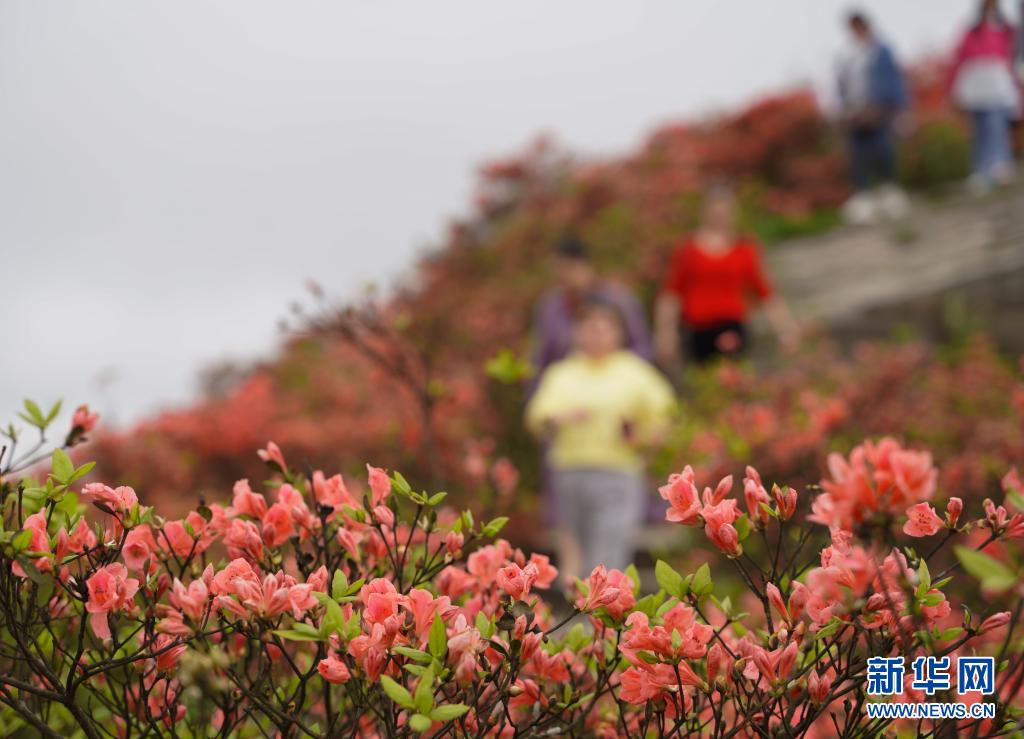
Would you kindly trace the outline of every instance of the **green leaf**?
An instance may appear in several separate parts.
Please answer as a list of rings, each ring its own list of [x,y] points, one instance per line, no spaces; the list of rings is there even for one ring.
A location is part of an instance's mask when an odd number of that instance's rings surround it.
[[[925,595],[920,601],[923,606],[930,607],[935,607],[942,603],[945,599],[944,594],[936,592]]]
[[[829,637],[837,632],[841,624],[841,620],[834,616],[830,621],[820,628],[814,635],[814,639],[817,640]]]
[[[75,467],[70,458],[62,449],[58,448],[53,451],[51,464],[53,476],[60,482],[66,484],[75,471]]]
[[[751,528],[750,521],[746,514],[742,514],[733,521],[733,525],[737,532],[738,537],[738,541],[742,542],[748,538]]]
[[[413,698],[409,691],[390,677],[386,675],[381,675],[380,682],[382,688],[389,698],[395,703],[405,708],[412,709],[414,706]]]
[[[40,407],[33,401],[29,399],[24,399],[23,404],[28,415],[19,414],[29,423],[41,429],[46,426],[46,421],[44,416],[41,411]]]
[[[321,634],[325,637],[332,633],[338,632],[339,634],[345,625],[345,617],[340,605],[334,600],[324,593],[315,592],[314,594],[317,599],[325,608],[325,613],[321,623]]]
[[[430,713],[430,718],[436,721],[444,722],[453,720],[460,717],[469,711],[469,706],[462,704],[447,704],[434,708]]]
[[[530,362],[519,357],[510,348],[502,348],[495,356],[487,360],[484,367],[487,376],[503,384],[510,385],[516,384],[534,375],[534,368]]]
[[[488,537],[493,538],[503,529],[508,522],[510,518],[502,516],[492,520],[485,525],[483,529],[483,534]]]
[[[667,563],[660,559],[656,561],[655,570],[656,579],[660,587],[670,595],[680,598],[683,597],[682,587],[683,579],[679,573]]]
[[[629,564],[625,570],[625,574],[629,577],[633,584],[633,594],[635,598],[638,595],[640,587],[640,575],[635,565]]]
[[[434,671],[430,666],[420,679],[417,685],[413,699],[416,710],[423,714],[429,714],[433,707],[433,693]]]
[[[429,717],[419,713],[416,713],[409,718],[409,726],[414,732],[422,733],[430,730],[432,723],[431,719]]]
[[[634,608],[634,610],[644,613],[650,618],[654,618],[657,607],[660,605],[660,601],[656,600],[656,594],[649,594],[636,601]],[[663,592],[661,596],[665,596]]]
[[[429,632],[428,645],[430,652],[434,657],[441,658],[445,653],[447,649],[447,638],[446,629],[443,621],[439,615],[435,614],[434,619]]]
[[[985,553],[962,546],[955,546],[954,550],[958,559],[967,572],[980,580],[983,589],[991,591],[1004,591],[1014,586],[1017,581],[1015,574],[1007,567]]]
[[[343,571],[339,569],[334,572],[332,579],[331,595],[336,600],[337,600],[344,596],[348,587],[348,582],[347,577]]]
[[[919,584],[919,595],[922,595],[928,592],[931,588],[931,578],[929,569],[926,562],[922,559],[918,568]]]
[[[44,578],[32,560],[24,556],[18,555],[16,559],[30,580],[37,585],[42,585],[44,582]]]
[[[400,495],[407,497],[413,492],[411,486],[401,473],[395,471],[391,477],[393,491]]]
[[[45,419],[45,422],[48,426],[55,419],[60,412],[62,405],[62,400],[57,400],[51,408]]]
[[[691,587],[693,592],[698,596],[703,596],[711,593],[713,589],[713,583],[711,577],[709,564],[703,563],[698,569],[694,576]]]
[[[413,660],[428,664],[433,658],[426,652],[412,648],[401,646],[392,646],[392,651]]]
[[[443,502],[447,496],[447,492],[438,492],[428,498],[427,503],[430,506],[436,506]]]
[[[321,641],[321,637],[318,631],[307,624],[295,624],[296,628],[280,630],[275,630],[273,633],[281,638],[292,641],[313,642]],[[300,625],[311,629],[313,633],[309,633],[305,630],[299,630]]]
[[[32,531],[28,529],[23,529],[14,535],[11,541],[12,546],[16,552],[20,552],[26,550],[30,543],[32,538]]]
[[[494,627],[493,620],[484,615],[483,612],[478,612],[475,621],[475,627],[484,638],[490,638],[494,632]]]
[[[78,467],[70,477],[66,480],[66,484],[70,485],[72,483],[90,472],[94,468],[96,463],[92,461],[89,461]]]

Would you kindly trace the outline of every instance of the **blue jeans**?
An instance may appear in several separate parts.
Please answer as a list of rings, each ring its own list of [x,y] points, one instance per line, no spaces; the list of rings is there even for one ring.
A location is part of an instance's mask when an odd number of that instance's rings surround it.
[[[869,190],[873,182],[888,183],[895,181],[895,157],[890,127],[884,124],[876,127],[855,128],[849,135],[851,180],[858,191]]]
[[[1010,112],[1003,109],[971,111],[974,137],[973,156],[973,172],[977,175],[989,177],[999,168],[1011,165],[1013,161],[1010,134]]]

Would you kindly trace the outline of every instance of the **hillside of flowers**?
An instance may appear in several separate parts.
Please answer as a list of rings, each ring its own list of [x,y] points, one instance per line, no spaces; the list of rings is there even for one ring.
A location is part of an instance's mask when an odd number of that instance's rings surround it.
[[[673,239],[693,226],[701,184],[723,175],[739,183],[745,226],[770,243],[786,236],[816,232],[836,224],[835,208],[847,195],[841,137],[808,92],[796,91],[765,98],[734,114],[658,129],[631,155],[604,161],[578,161],[543,138],[519,155],[482,166],[472,213],[452,225],[444,242],[422,259],[414,279],[396,293],[337,307],[314,284],[276,358],[222,383],[194,407],[168,411],[129,429],[101,433],[91,450],[103,475],[188,505],[229,488],[236,479],[256,476],[250,451],[272,437],[304,463],[355,472],[368,459],[415,474],[467,500],[494,501],[520,483],[515,506],[529,510],[536,483],[534,446],[520,429],[531,307],[549,282],[547,258],[555,242],[570,230],[589,240],[603,271],[635,286],[649,303]],[[975,384],[1009,396],[1017,375],[986,349],[941,364],[921,349],[906,348],[881,358],[815,354],[761,378],[756,403],[728,403],[719,391],[693,400],[692,423],[678,430],[677,447],[707,475],[750,450],[788,479],[805,482],[818,476],[823,452],[869,433],[889,433],[934,444],[945,474],[967,476],[976,494],[993,485],[991,464],[973,452],[987,441],[987,424],[1012,422],[1006,404],[961,418]],[[938,65],[924,65],[914,73],[915,106],[906,120],[902,167],[908,184],[930,188],[963,176],[967,147],[961,123],[947,108]],[[769,427],[786,419],[799,422],[801,439],[776,440]],[[872,385],[895,389],[870,402],[861,389]],[[920,424],[919,404],[926,402],[935,424]],[[929,376],[925,392],[915,384],[921,374]],[[944,438],[920,437],[940,427]],[[803,384],[810,389],[798,398],[793,389]]]
[[[303,468],[273,441],[258,451],[265,483],[238,479],[229,494],[166,518],[145,490],[88,478],[95,469],[68,454],[94,432],[98,417],[83,406],[56,449],[45,438],[56,414],[26,402],[26,433],[9,436],[0,456],[0,610],[4,625],[0,654],[0,726],[5,736],[351,737],[738,736],[764,737],[999,736],[1021,731],[1024,676],[1020,618],[1024,605],[1020,574],[1024,497],[1017,469],[1004,470],[998,495],[977,503],[941,486],[932,454],[883,437],[831,455],[821,485],[794,489],[747,466],[702,489],[689,465],[670,475],[660,489],[666,520],[716,554],[713,564],[682,570],[659,560],[656,591],[641,591],[636,571],[596,568],[584,579],[566,584],[546,556],[526,553],[500,537],[506,518],[482,519],[450,507],[445,493],[426,491],[413,479],[368,464],[357,479]],[[870,659],[895,658],[909,664],[933,656],[948,666],[989,657],[998,668],[992,686],[956,697],[967,706],[981,701],[993,706],[992,716],[890,722],[869,717],[865,704],[886,699],[872,696]],[[952,700],[952,687],[918,686],[910,671],[898,674],[904,700]],[[546,592],[565,587],[570,605],[557,615],[547,605]]]

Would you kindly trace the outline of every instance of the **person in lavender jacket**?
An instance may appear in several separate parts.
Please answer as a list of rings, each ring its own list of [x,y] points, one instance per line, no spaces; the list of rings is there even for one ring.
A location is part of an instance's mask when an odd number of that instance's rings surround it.
[[[542,296],[535,311],[532,334],[535,349],[533,355],[534,377],[527,391],[527,399],[533,396],[543,372],[552,364],[566,358],[573,350],[573,329],[580,312],[588,300],[597,297],[614,305],[621,314],[625,330],[624,347],[648,361],[653,361],[653,346],[649,324],[641,303],[628,287],[601,278],[592,260],[587,245],[578,239],[571,237],[560,242],[555,249],[554,270],[557,284]],[[557,526],[564,523],[560,502],[552,490],[549,467],[545,461],[541,469],[541,484],[543,499],[543,514],[548,525]]]
[[[625,346],[649,362],[654,358],[650,331],[643,307],[629,288],[600,278],[585,243],[575,238],[568,238],[557,245],[555,256],[555,272],[557,284],[540,299],[534,318],[533,333],[536,349],[532,360],[538,377],[550,364],[565,358],[572,351],[573,325],[587,296],[598,296],[616,306],[622,314],[626,329]]]

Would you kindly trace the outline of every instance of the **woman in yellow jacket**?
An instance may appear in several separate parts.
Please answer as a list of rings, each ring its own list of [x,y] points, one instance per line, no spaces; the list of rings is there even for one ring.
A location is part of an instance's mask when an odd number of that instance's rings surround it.
[[[587,574],[598,564],[622,570],[632,558],[631,540],[643,517],[646,496],[644,451],[664,436],[675,401],[671,386],[651,364],[623,348],[625,335],[622,316],[615,305],[596,296],[586,300],[574,327],[574,354],[552,365],[542,374],[538,388],[527,407],[525,420],[530,431],[549,441],[549,461],[553,471],[553,483],[565,522],[559,532],[560,568],[568,578]]]

